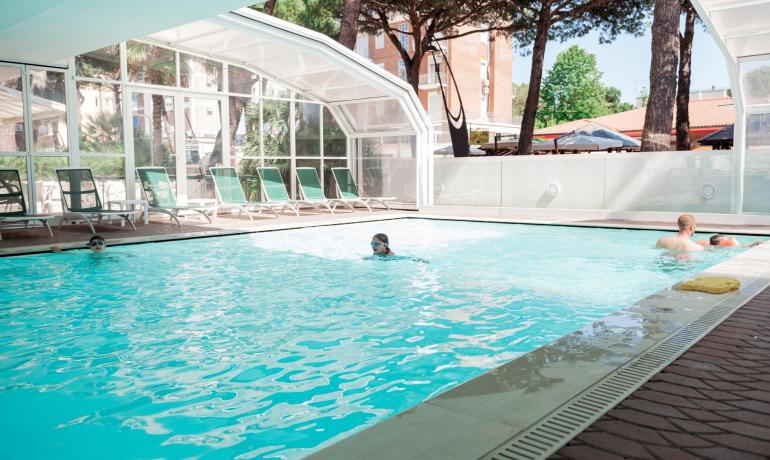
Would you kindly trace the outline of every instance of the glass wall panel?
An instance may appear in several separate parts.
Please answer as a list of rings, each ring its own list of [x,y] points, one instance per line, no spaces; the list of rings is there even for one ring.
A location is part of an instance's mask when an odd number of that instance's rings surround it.
[[[121,85],[104,84],[80,81],[77,83],[78,99],[78,120],[80,148],[80,152],[115,153],[124,153],[123,127],[121,107]]]
[[[34,157],[34,165],[36,196],[36,209],[42,213],[62,212],[61,199],[61,195],[55,171],[58,168],[67,168],[69,165],[69,157]]]
[[[250,201],[259,201],[261,194],[259,178],[257,172],[257,168],[261,166],[261,161],[257,158],[243,158],[233,163],[237,171],[246,199]]]
[[[770,114],[752,114],[747,116],[747,145],[749,148],[758,147],[770,147]]]
[[[120,80],[120,59],[119,46],[117,44],[80,55],[75,58],[76,72],[77,76],[95,78],[114,80]]]
[[[264,97],[291,98],[291,91],[287,88],[271,80],[263,79],[262,92],[262,96]]]
[[[4,66],[0,65],[0,152],[7,152],[22,151],[26,150],[25,137],[25,129],[23,112],[21,68],[16,67]]]
[[[342,159],[336,160],[328,160],[328,159],[324,161],[324,173],[323,177],[324,191],[327,198],[338,198],[339,196],[336,189],[336,182],[333,176],[332,168],[339,167],[348,167],[348,161]]]
[[[105,208],[110,200],[126,200],[125,161],[123,156],[81,156],[79,164],[83,167],[92,169],[99,193]]]
[[[221,166],[223,162],[222,150],[221,107],[220,101],[215,99],[195,98],[185,97],[184,102],[185,136],[185,149],[187,176],[187,193],[189,198],[215,198],[215,194],[213,182],[208,170],[212,166]]]
[[[229,114],[231,158],[232,164],[237,164],[238,161],[245,156],[256,157],[260,156],[259,137],[259,103],[251,100],[250,98],[237,96],[231,96],[229,99]]]
[[[361,168],[358,172],[358,178],[363,194],[369,196],[392,196],[404,201],[411,202],[415,201],[416,177],[415,144],[416,140],[414,136],[390,136],[381,138],[367,138],[362,140],[362,157]]]
[[[290,102],[285,101],[267,100],[263,100],[263,122],[264,144],[264,152],[265,156],[290,156],[290,133],[289,126]]]
[[[295,140],[296,156],[300,157],[307,156],[311,156],[315,157],[320,155],[320,105],[312,103],[298,102],[295,107]]]
[[[68,150],[67,133],[67,126],[64,72],[51,70],[34,70],[29,72],[30,98],[30,107],[32,116],[33,140],[33,149],[38,152],[60,152]]]
[[[175,52],[165,48],[134,41],[130,41],[126,43],[127,51],[128,77],[130,81],[142,83],[170,86],[176,86],[176,73]]]
[[[0,168],[7,169],[18,169],[22,185],[22,190],[27,208],[28,208],[28,212],[31,212],[31,204],[28,185],[27,164],[27,156],[0,156]],[[0,205],[0,212],[4,211],[2,205]]]
[[[166,168],[171,179],[175,182],[176,172],[176,157],[174,137],[174,104],[173,97],[147,93],[132,93],[132,116],[135,166],[160,166]]]
[[[196,90],[201,90],[222,91],[222,86],[223,68],[221,63],[203,58],[180,53],[180,82],[182,88],[188,88]]]
[[[324,107],[323,112],[323,133],[324,157],[344,157],[347,155],[346,148],[346,143],[347,139],[344,133],[335,118],[329,110],[330,109]]]
[[[745,62],[740,65],[741,75],[742,81],[745,88],[745,100],[748,105],[763,104],[770,104],[770,58],[764,60]]]
[[[259,91],[258,83],[260,78],[255,74],[248,70],[237,66],[230,65],[228,68],[228,82],[229,92],[257,96]]]

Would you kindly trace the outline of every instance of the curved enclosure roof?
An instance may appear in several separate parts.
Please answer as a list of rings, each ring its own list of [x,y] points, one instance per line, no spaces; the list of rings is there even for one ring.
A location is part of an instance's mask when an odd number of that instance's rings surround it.
[[[409,85],[326,36],[247,8],[237,10],[147,35],[143,39],[176,48],[233,62],[263,74],[281,84],[312,98],[335,107],[338,119],[342,114],[348,133],[386,133],[390,132],[411,133],[427,132],[429,120]]]
[[[770,0],[697,0],[693,2],[702,17],[705,16],[706,22],[710,24],[711,31],[722,41],[733,59],[757,55],[770,54]]]

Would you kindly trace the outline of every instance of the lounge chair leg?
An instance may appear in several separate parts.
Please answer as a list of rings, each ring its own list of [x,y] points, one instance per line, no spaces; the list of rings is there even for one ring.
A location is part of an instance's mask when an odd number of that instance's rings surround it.
[[[51,237],[52,239],[53,237],[52,231],[47,221],[45,220],[42,221],[46,228],[48,230]]]

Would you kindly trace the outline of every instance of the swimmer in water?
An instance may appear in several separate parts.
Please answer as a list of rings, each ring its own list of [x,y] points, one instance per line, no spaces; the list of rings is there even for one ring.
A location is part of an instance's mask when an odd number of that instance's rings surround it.
[[[708,248],[731,247],[753,247],[757,245],[762,243],[762,241],[758,241],[751,243],[747,245],[743,245],[738,242],[735,237],[723,235],[724,234],[715,234],[708,239],[710,240],[702,240],[697,242],[698,244]]]
[[[93,235],[87,244],[87,246],[91,251],[92,254],[103,254],[106,250],[107,247],[105,239],[99,235]],[[63,252],[59,246],[52,246],[51,249],[52,252],[59,253]]]
[[[388,236],[383,233],[379,233],[372,236],[371,244],[373,255],[380,256],[395,256],[396,254],[390,249]]]

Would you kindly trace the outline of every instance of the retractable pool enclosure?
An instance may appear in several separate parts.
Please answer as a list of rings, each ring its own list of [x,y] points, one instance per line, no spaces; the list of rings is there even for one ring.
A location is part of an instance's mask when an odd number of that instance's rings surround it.
[[[94,37],[79,32],[54,38],[49,31],[37,39],[20,26],[45,22],[31,13],[14,27],[0,27],[0,38],[13,37],[14,46],[0,45],[0,167],[19,168],[25,178],[25,193],[37,212],[59,211],[60,204],[54,176],[56,167],[92,167],[105,201],[139,198],[134,168],[159,165],[167,169],[182,200],[214,199],[214,184],[208,169],[213,166],[236,166],[249,199],[259,199],[258,166],[278,166],[292,195],[298,194],[294,171],[298,167],[316,167],[329,196],[334,194],[332,167],[350,166],[365,196],[392,196],[408,207],[429,201],[430,123],[411,86],[326,36],[246,8],[215,14],[194,2],[193,14],[180,15],[186,22],[179,24],[167,18],[131,19],[133,29],[120,22],[110,35],[110,19],[100,26]],[[99,14],[84,7],[83,21],[99,21]],[[39,14],[51,16],[60,6]],[[27,46],[17,33],[28,34]],[[235,7],[224,3],[218,8]]]

